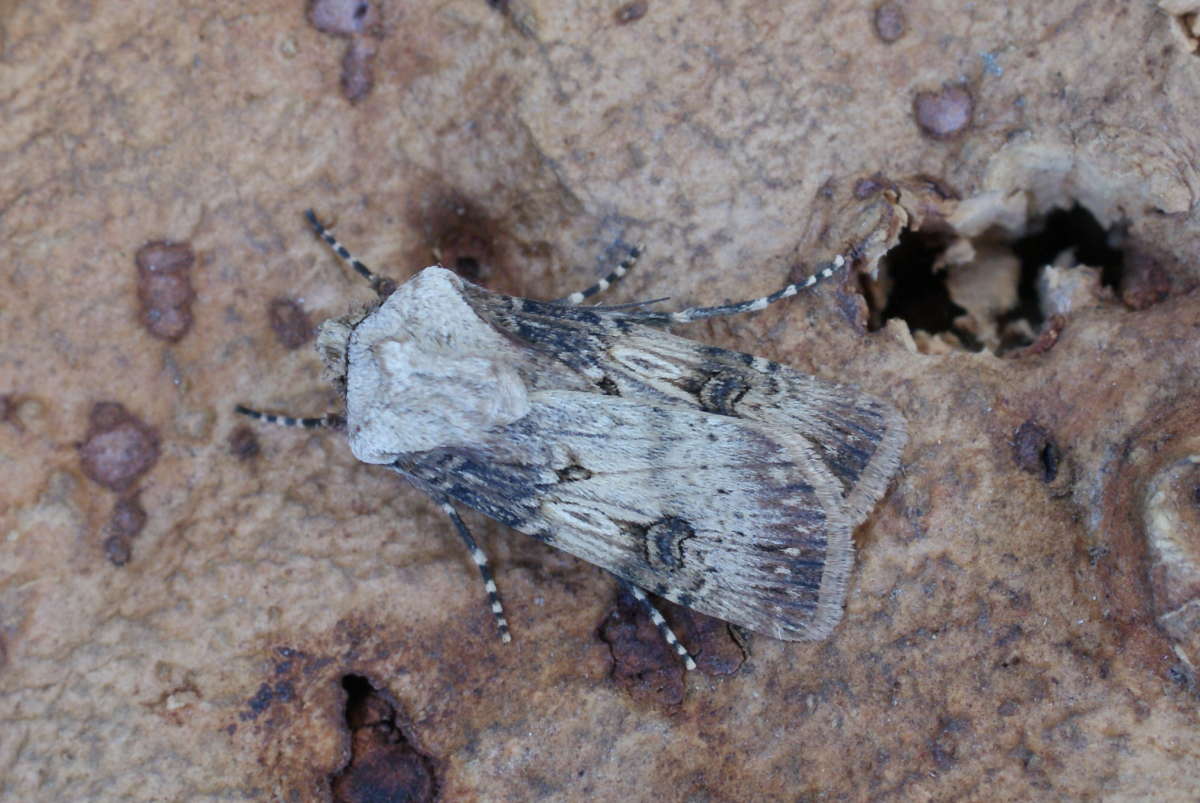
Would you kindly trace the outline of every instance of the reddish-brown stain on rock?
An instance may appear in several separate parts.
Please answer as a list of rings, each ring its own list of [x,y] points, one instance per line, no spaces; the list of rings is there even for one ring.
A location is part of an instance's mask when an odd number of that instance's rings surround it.
[[[343,55],[340,82],[344,97],[353,102],[363,99],[370,93],[374,83],[373,63],[376,53],[375,39],[382,35],[382,27],[378,4],[361,0],[310,0],[308,8],[308,18],[311,24],[323,33],[348,39],[346,50]]]
[[[159,438],[155,430],[130,413],[119,402],[99,402],[94,405],[90,415],[89,429],[78,449],[84,473],[93,481],[111,490],[125,491],[156,463],[160,453]]]
[[[880,39],[886,43],[895,42],[903,36],[907,28],[906,16],[901,5],[896,2],[885,2],[876,8],[873,19],[875,32]]]
[[[628,24],[639,20],[646,15],[649,5],[647,0],[634,0],[618,7],[614,13],[614,19],[619,24]]]
[[[959,86],[949,86],[937,91],[925,91],[917,93],[913,103],[914,117],[921,131],[927,135],[936,139],[950,139],[962,133],[970,124],[973,114],[973,98],[966,88]]]
[[[143,529],[147,520],[147,515],[136,494],[118,499],[106,528],[108,535],[104,543],[105,555],[113,565],[124,566],[132,557],[132,541]]]
[[[347,694],[346,723],[351,735],[350,757],[345,767],[331,777],[331,787],[334,800],[340,803],[367,803],[371,801],[430,801],[437,798],[438,787],[433,762],[430,757],[417,750],[411,743],[397,706],[386,693],[373,687],[365,677],[348,674],[342,681]]]
[[[668,705],[677,705],[683,701],[685,668],[681,659],[663,638],[639,602],[623,588],[619,593],[614,607],[605,618],[600,627],[599,637],[609,644],[613,660],[611,676],[614,681],[637,699]]]
[[[310,341],[314,333],[312,323],[301,305],[295,300],[281,297],[272,300],[268,306],[268,315],[271,327],[281,345],[290,350],[296,349]]]
[[[1015,461],[1022,470],[1037,476],[1045,483],[1052,483],[1058,475],[1061,453],[1050,432],[1032,419],[1028,419],[1019,427],[1014,436],[1013,443]]]
[[[191,305],[195,297],[190,280],[190,272],[195,260],[192,250],[187,244],[160,241],[146,244],[138,250],[135,260],[138,270],[138,297],[141,308],[140,320],[149,333],[160,339],[174,342],[182,338],[192,325]]]
[[[247,425],[238,425],[229,435],[229,448],[231,453],[240,460],[249,460],[259,455],[261,450],[260,444],[255,431]]]

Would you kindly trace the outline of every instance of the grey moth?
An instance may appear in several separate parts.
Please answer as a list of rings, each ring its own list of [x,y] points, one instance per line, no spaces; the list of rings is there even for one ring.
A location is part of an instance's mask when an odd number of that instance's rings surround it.
[[[315,232],[382,293],[375,306],[322,324],[317,345],[328,374],[345,398],[345,414],[306,419],[270,415],[239,406],[239,412],[279,424],[343,428],[356,459],[393,469],[443,507],[479,567],[502,639],[510,638],[489,562],[456,512],[466,506],[610,572],[628,586],[690,669],[695,664],[644,591],[775,639],[806,640],[825,638],[840,619],[853,555],[851,531],[867,517],[898,467],[905,436],[905,420],[892,405],[847,385],[826,381],[772,361],[678,337],[665,327],[705,318],[758,310],[826,279],[845,263],[841,256],[807,279],[765,297],[734,304],[661,313],[648,304],[616,307],[579,305],[623,275],[638,253],[595,286],[552,303],[492,293],[439,266],[426,268],[391,291],[308,213]]]

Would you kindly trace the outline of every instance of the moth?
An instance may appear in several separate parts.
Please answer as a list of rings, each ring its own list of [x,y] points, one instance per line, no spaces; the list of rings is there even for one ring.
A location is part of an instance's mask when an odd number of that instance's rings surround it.
[[[826,637],[839,620],[852,561],[852,530],[867,517],[896,470],[905,437],[905,419],[892,405],[855,388],[817,378],[760,357],[699,343],[670,333],[667,326],[759,310],[817,284],[846,263],[840,256],[803,281],[752,301],[666,312],[652,309],[653,303],[618,306],[580,306],[629,271],[638,255],[637,248],[601,282],[557,301],[539,301],[493,293],[437,266],[426,268],[399,286],[379,277],[342,246],[311,212],[306,213],[314,231],[380,294],[375,305],[322,324],[316,344],[329,376],[345,399],[345,414],[310,418],[271,415],[238,405],[238,412],[276,424],[344,429],[356,459],[392,469],[431,497],[444,509],[478,567],[503,642],[512,638],[489,563],[456,510],[465,506],[606,570],[627,586],[689,669],[696,665],[645,592],[779,640],[811,640]]]

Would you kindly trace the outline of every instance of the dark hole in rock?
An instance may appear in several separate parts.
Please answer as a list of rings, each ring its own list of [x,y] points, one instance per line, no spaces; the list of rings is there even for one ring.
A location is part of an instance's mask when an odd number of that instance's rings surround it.
[[[994,346],[998,354],[1029,347],[1040,334],[1058,334],[1048,330],[1063,323],[1047,319],[1038,286],[1044,267],[1055,263],[1066,251],[1074,255],[1068,263],[1099,269],[1101,284],[1124,298],[1135,291],[1127,288],[1129,255],[1123,250],[1125,231],[1120,225],[1106,230],[1092,214],[1078,203],[1069,208],[1057,209],[1029,223],[1026,234],[1013,238],[994,228],[981,236],[976,244],[1009,250],[1019,264],[1015,305],[994,315],[994,329],[1001,334],[999,345],[981,340],[975,330],[962,327],[960,317],[968,312],[951,295],[947,271],[933,268],[955,240],[952,233],[944,231],[902,231],[898,244],[884,256],[881,266],[892,283],[885,300],[872,293],[870,281],[862,279],[869,308],[869,330],[878,330],[892,317],[904,319],[911,330],[933,334],[951,332],[966,349],[975,351]],[[1155,300],[1163,294],[1154,286],[1156,294],[1142,293]],[[1048,470],[1052,472],[1053,455],[1046,456]],[[953,270],[972,270],[969,264]],[[1141,308],[1127,298],[1125,303]]]
[[[1012,241],[1012,252],[1020,259],[1021,269],[1017,306],[1004,316],[1004,322],[1027,319],[1036,331],[1043,322],[1044,318],[1037,292],[1037,279],[1043,267],[1051,263],[1065,251],[1074,249],[1075,263],[1101,269],[1101,284],[1116,289],[1120,283],[1124,265],[1123,253],[1117,248],[1121,235],[1118,230],[1106,231],[1095,217],[1080,205],[1076,204],[1069,209],[1058,209],[1047,214],[1042,225],[1031,227],[1031,232]]]
[[[930,333],[951,332],[970,350],[977,351],[982,348],[974,335],[956,326],[953,321],[967,311],[952,301],[947,287],[945,272],[935,272],[933,268],[935,261],[948,244],[948,238],[943,234],[914,231],[906,231],[901,234],[898,244],[884,258],[886,272],[892,277],[893,285],[882,311],[871,310],[869,328],[876,331],[890,318],[902,318],[912,330],[922,330]]]
[[[365,676],[349,674],[342,677],[342,685],[346,693],[345,721],[351,737],[350,758],[344,768],[329,777],[333,799],[342,803],[365,803],[369,801],[433,801],[439,795],[432,759],[414,748],[405,732],[396,704],[386,692],[375,688]]]

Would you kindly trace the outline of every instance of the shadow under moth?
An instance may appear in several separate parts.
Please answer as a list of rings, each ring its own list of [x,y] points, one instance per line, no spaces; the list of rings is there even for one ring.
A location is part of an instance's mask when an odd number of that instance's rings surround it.
[[[894,475],[905,438],[905,420],[892,405],[851,387],[819,379],[763,358],[707,345],[671,334],[666,326],[756,310],[818,284],[846,262],[840,256],[804,281],[751,301],[670,312],[651,310],[651,303],[609,307],[579,305],[627,273],[638,251],[597,284],[553,303],[491,293],[438,266],[426,268],[399,286],[378,277],[350,253],[308,212],[315,232],[377,290],[377,304],[321,325],[317,346],[329,376],[345,398],[345,414],[310,419],[270,415],[239,406],[238,412],[277,424],[343,429],[356,459],[392,469],[440,503],[480,570],[502,640],[511,639],[489,563],[455,510],[461,504],[609,571],[628,586],[690,670],[696,664],[644,592],[780,640],[811,640],[826,637],[840,618],[853,557],[851,531],[864,520]]]

